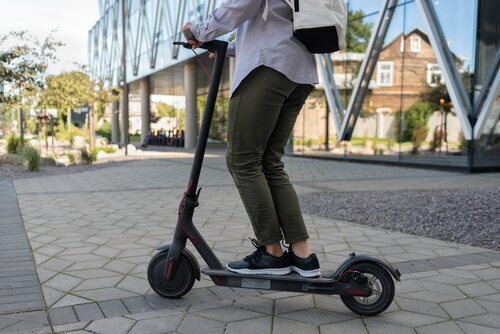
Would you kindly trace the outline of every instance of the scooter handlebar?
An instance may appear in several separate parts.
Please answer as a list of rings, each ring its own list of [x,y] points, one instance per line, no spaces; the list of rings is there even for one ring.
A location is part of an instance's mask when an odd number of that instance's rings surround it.
[[[212,40],[214,41],[204,42],[201,46],[200,44],[200,48],[208,50],[208,51],[218,53],[216,54],[226,53],[228,42],[217,40]],[[190,31],[189,29],[184,32],[187,39],[193,40],[197,40],[196,39],[194,35],[191,30]],[[185,48],[188,49],[192,49],[192,47],[189,43],[185,42],[175,42],[172,44],[177,45],[181,45]]]

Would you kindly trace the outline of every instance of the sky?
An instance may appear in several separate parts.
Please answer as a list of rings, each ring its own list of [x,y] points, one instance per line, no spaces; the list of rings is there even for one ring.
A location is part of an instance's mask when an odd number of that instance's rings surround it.
[[[73,63],[87,64],[87,46],[88,32],[99,18],[98,0],[0,0],[0,35],[13,31],[26,30],[39,39],[43,39],[47,36],[55,29],[57,30],[54,36],[66,45],[59,49],[58,54],[59,62],[49,68],[49,72],[54,74],[66,70],[70,70],[77,67]]]

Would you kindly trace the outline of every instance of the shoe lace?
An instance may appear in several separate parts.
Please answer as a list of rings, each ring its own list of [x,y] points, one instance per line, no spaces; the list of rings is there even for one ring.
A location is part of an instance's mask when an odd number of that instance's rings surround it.
[[[248,262],[251,260],[258,262],[262,256],[263,256],[266,251],[265,246],[261,246],[259,245],[257,240],[253,238],[248,238],[250,239],[252,244],[256,249],[257,250],[253,253],[247,256],[246,256],[244,260]]]

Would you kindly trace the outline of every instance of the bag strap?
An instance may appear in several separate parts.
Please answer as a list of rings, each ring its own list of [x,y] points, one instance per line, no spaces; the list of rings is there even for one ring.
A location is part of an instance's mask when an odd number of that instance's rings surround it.
[[[270,0],[265,0],[266,2],[265,7],[263,12],[262,17],[264,21],[267,21],[268,14],[269,10],[269,6],[268,1]],[[294,7],[292,1],[293,0],[284,0],[292,9],[293,11]]]
[[[262,16],[263,20],[266,21],[267,21],[268,14],[269,8],[268,0],[265,0],[266,2]]]

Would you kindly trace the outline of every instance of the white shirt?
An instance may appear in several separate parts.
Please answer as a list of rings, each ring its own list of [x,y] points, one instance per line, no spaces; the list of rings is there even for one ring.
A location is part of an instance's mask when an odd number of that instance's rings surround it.
[[[220,7],[216,8],[208,20],[198,24],[193,24],[191,29],[197,40],[203,42],[211,41],[236,29],[236,40],[229,44],[228,55],[236,55],[236,64],[230,94],[232,94],[247,75],[254,69],[261,65],[270,67],[284,74],[287,78],[296,83],[313,85],[318,83],[318,77],[315,59],[302,43],[293,36],[293,15],[292,10],[284,0],[268,0],[269,10],[266,21],[262,16],[266,4],[266,0],[224,0]]]

